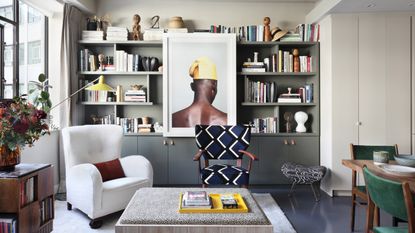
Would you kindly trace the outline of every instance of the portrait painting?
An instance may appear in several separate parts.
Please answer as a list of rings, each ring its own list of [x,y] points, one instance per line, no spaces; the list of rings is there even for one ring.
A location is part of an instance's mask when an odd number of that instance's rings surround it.
[[[165,34],[163,41],[164,52],[163,57],[163,88],[164,136],[175,136],[179,137],[194,136],[194,129],[197,124],[209,125],[227,125],[236,123],[236,45],[235,34],[184,34],[178,34]]]

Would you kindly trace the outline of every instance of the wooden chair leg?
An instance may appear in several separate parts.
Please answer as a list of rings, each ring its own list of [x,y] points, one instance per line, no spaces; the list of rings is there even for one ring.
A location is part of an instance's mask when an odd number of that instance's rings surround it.
[[[351,216],[350,227],[351,225],[351,231],[353,232],[355,228],[355,218],[356,202],[355,204],[356,199],[356,195],[354,194],[352,194],[352,201]]]
[[[379,211],[380,212],[378,207],[376,206],[375,205],[374,214],[374,221],[373,225],[376,226],[380,226],[380,215]]]

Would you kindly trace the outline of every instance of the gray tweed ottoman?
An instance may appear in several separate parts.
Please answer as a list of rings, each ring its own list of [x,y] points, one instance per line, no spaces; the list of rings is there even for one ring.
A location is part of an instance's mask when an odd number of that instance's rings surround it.
[[[273,227],[248,190],[243,188],[209,188],[205,189],[199,188],[141,188],[135,194],[115,226],[116,233],[139,233],[143,232],[172,233],[190,233],[194,232],[215,233],[219,233],[223,232],[230,233],[273,233]],[[178,212],[179,206],[179,197],[181,193],[194,190],[205,190],[209,193],[240,193],[244,199],[249,209],[249,213],[236,213],[226,214],[220,213],[204,214],[200,213],[184,214]]]

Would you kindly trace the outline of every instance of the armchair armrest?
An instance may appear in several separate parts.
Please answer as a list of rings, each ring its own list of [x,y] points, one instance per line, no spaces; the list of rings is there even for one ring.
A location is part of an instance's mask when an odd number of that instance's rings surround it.
[[[193,161],[199,161],[201,156],[202,156],[202,155],[204,151],[205,150],[199,150],[195,155],[193,158]]]
[[[126,177],[139,177],[144,178],[149,180],[151,187],[153,183],[153,169],[151,164],[148,159],[143,156],[139,155],[131,155],[124,157],[120,158],[120,162]]]
[[[103,184],[101,175],[96,167],[92,164],[79,164],[70,168],[67,172],[66,182],[67,192],[67,201],[72,204],[76,207],[83,210],[88,213],[93,213],[93,206],[100,206],[102,197]]]
[[[240,153],[244,153],[243,154],[248,156],[249,158],[250,156],[250,159],[255,161],[259,160],[258,157],[251,153],[243,150],[239,150]]]

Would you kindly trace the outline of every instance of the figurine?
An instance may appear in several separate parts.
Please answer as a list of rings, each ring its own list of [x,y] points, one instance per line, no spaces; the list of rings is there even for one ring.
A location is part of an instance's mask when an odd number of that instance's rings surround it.
[[[299,54],[299,50],[295,48],[292,52],[293,56],[293,71],[296,72],[300,72],[300,63]]]
[[[134,40],[140,40],[140,32],[141,26],[139,24],[141,19],[139,15],[137,14],[136,13],[133,17],[133,25],[132,32],[133,30],[132,35],[133,33],[132,38]]]
[[[134,84],[136,85],[131,85],[131,89],[134,90],[139,90],[144,86],[142,85]]]
[[[285,112],[284,114],[284,118],[286,122],[285,124],[286,128],[286,132],[289,133],[293,132],[292,131],[292,126],[293,114],[290,112]]]
[[[105,55],[103,54],[99,54],[98,57],[99,65],[99,69],[100,71],[104,71],[104,65]]]
[[[264,41],[271,41],[271,36],[272,38],[271,34],[270,25],[270,19],[269,17],[265,17],[264,20]]]

